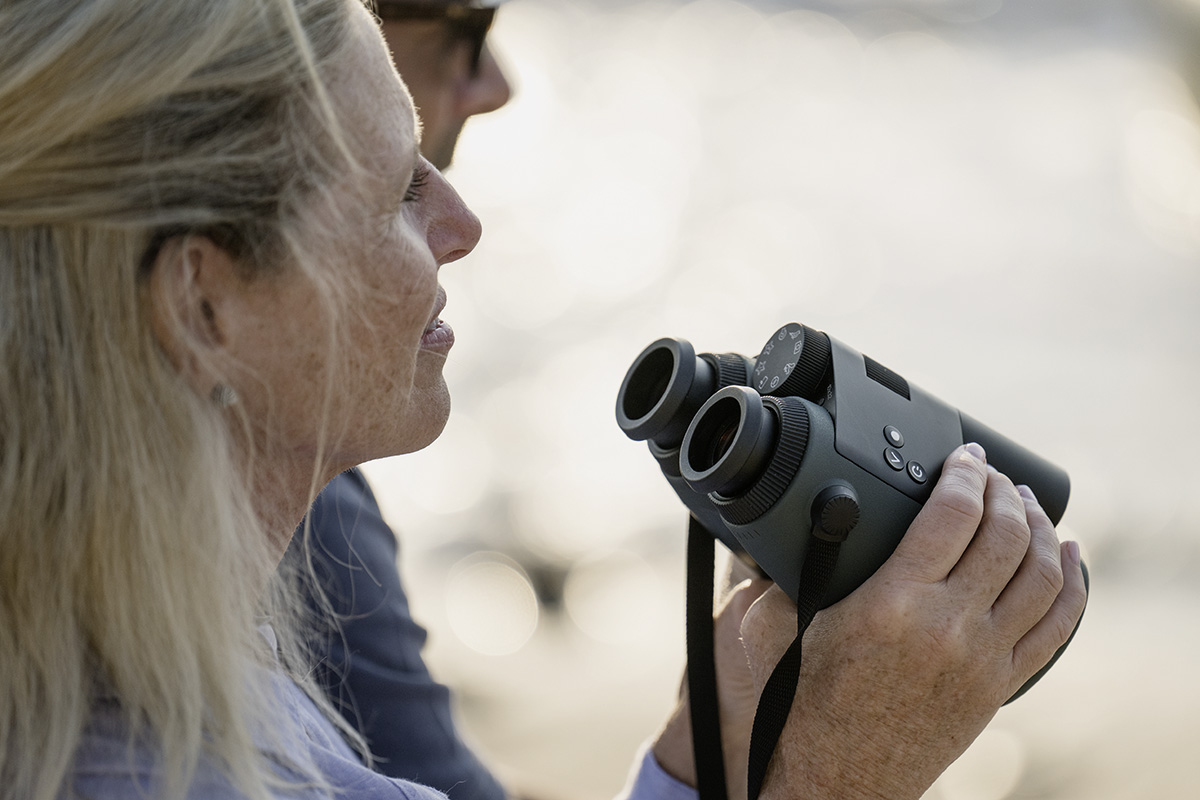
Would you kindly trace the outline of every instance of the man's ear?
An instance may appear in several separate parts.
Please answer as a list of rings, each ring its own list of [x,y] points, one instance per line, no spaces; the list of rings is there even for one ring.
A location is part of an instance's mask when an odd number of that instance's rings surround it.
[[[241,282],[233,258],[210,239],[201,235],[190,234],[169,239],[159,250],[152,267],[148,283],[149,312],[153,333],[166,355],[196,392],[208,396],[215,385],[226,380],[229,301]]]

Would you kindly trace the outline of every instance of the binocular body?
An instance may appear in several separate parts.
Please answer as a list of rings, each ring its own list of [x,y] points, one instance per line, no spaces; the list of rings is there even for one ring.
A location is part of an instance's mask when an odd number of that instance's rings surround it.
[[[965,442],[978,442],[987,451],[989,463],[1016,483],[1029,485],[1055,525],[1063,517],[1071,489],[1064,470],[970,417],[849,346],[807,326],[791,322],[777,331],[754,360],[735,354],[697,354],[685,340],[661,339],[648,346],[630,367],[616,401],[618,424],[633,440],[645,440],[677,495],[708,532],[738,554],[744,553],[795,601],[804,558],[813,536],[841,542],[839,559],[820,607],[839,601],[869,578],[889,558],[931,492],[946,456]]]

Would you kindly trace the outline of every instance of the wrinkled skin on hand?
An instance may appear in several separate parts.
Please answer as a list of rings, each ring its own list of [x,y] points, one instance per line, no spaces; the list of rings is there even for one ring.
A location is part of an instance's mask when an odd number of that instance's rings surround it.
[[[741,638],[740,627],[748,609],[773,583],[766,579],[747,579],[723,594],[714,621],[714,642],[727,794],[730,800],[745,800],[747,792],[747,757],[754,714],[761,687],[756,685]],[[669,774],[694,787],[697,781],[692,749],[690,710],[686,675],[681,683],[677,706],[653,746],[656,759]],[[795,634],[795,618],[793,614],[793,639]],[[741,576],[734,570],[735,579]]]
[[[1045,664],[1070,635],[1085,606],[1086,593],[1076,544],[1060,545],[1052,524],[1028,491],[986,466],[981,449],[976,444],[951,453],[932,495],[890,559],[870,579],[848,597],[818,614],[805,636],[802,671],[795,702],[768,771],[762,797],[917,799],[978,735],[1005,701]],[[758,692],[795,635],[795,606],[775,586],[764,593],[747,612],[740,627]]]

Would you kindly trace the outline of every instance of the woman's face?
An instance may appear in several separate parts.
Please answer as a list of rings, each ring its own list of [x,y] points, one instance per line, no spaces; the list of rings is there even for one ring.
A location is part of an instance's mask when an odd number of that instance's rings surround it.
[[[366,185],[336,186],[330,196],[349,223],[332,230],[319,222],[321,201],[315,202],[314,223],[306,228],[314,253],[345,271],[348,283],[361,287],[361,293],[351,292],[345,337],[331,350],[319,290],[293,270],[251,282],[257,297],[245,331],[255,338],[244,357],[252,374],[260,373],[262,392],[249,392],[247,412],[254,418],[271,420],[267,442],[310,459],[325,432],[326,460],[338,471],[370,459],[420,449],[436,439],[446,422],[451,401],[441,371],[453,341],[453,331],[438,318],[446,299],[437,279],[440,266],[468,254],[480,237],[479,222],[441,175],[419,156],[413,106],[391,63],[374,20],[355,2],[351,41],[341,61],[333,67],[327,83],[351,149],[370,174]]]

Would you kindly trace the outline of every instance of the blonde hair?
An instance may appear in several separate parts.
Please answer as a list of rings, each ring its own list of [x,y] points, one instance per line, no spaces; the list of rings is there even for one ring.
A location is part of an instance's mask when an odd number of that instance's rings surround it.
[[[190,391],[153,337],[146,304],[146,273],[157,246],[170,236],[193,233],[209,235],[253,271],[294,264],[314,281],[323,279],[297,246],[303,209],[344,170],[346,156],[321,79],[323,67],[346,42],[350,0],[50,0],[0,4],[0,462],[0,799],[47,800],[59,797],[95,703],[110,695],[118,701],[131,742],[150,736],[164,768],[166,796],[183,795],[201,759],[210,759],[250,798],[270,797],[273,773],[254,743],[274,725],[258,667],[271,662],[255,624],[267,613],[257,587],[275,561],[235,462],[227,424],[214,404]]]

